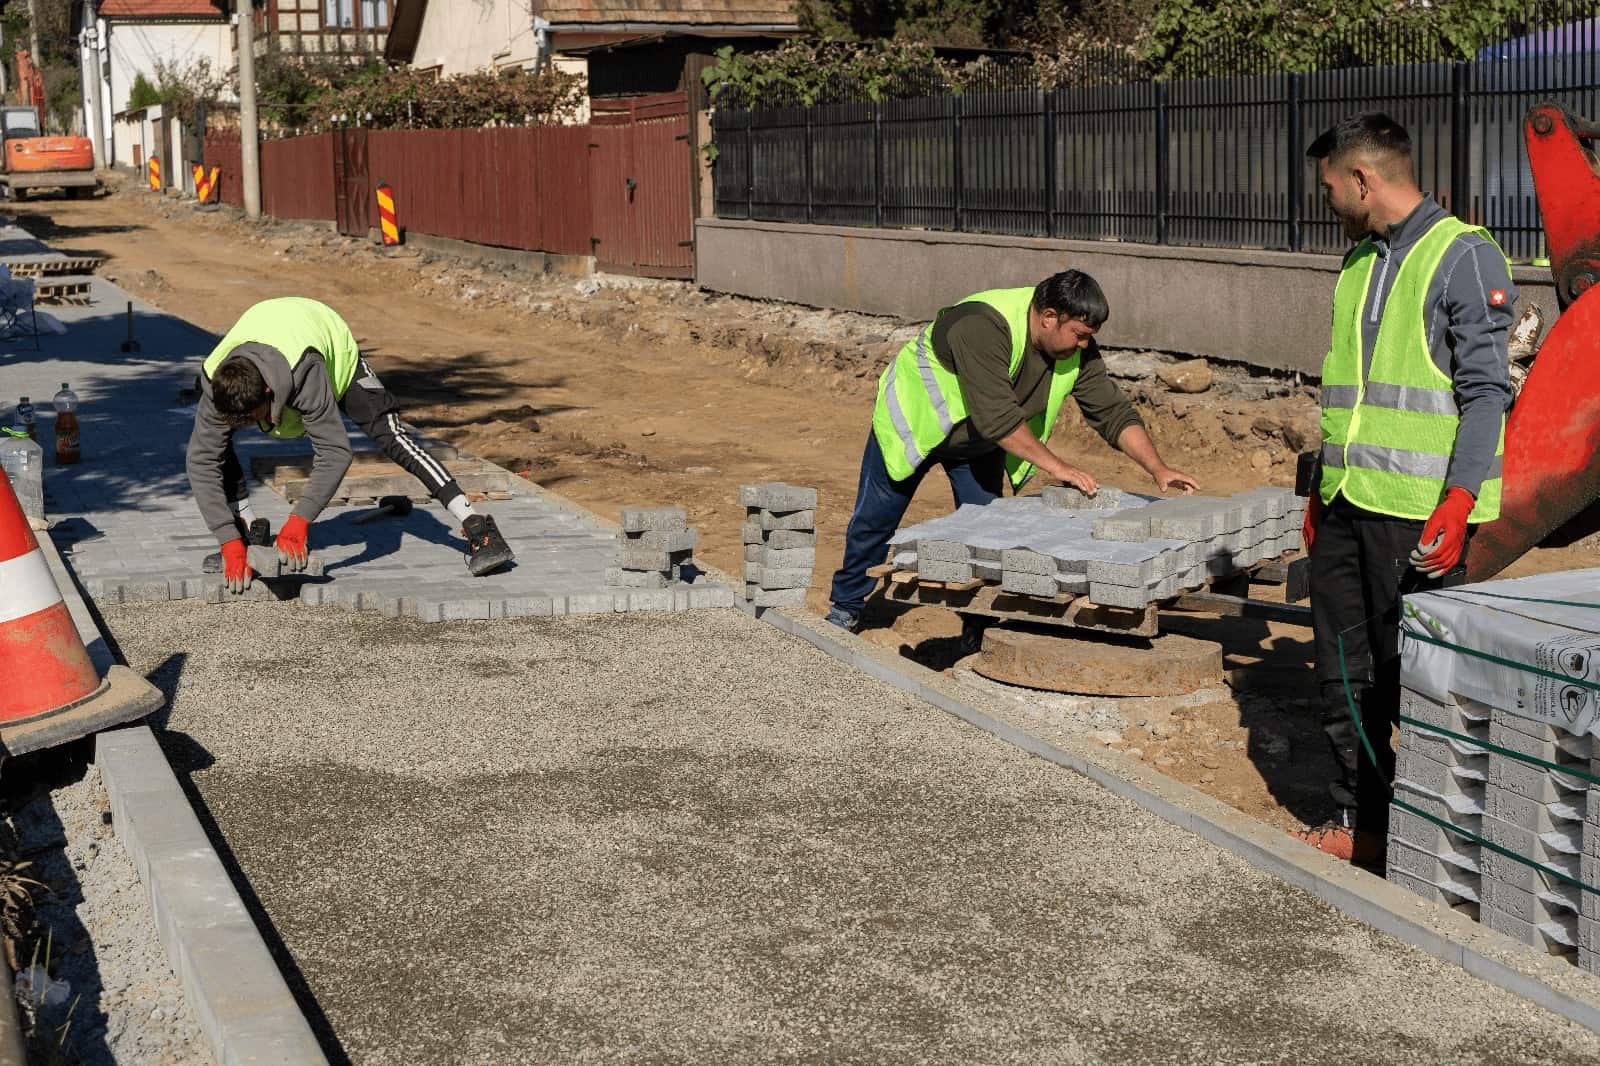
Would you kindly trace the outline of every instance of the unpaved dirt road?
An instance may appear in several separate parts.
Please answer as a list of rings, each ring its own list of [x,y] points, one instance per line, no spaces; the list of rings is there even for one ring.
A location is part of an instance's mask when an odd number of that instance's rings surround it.
[[[310,224],[271,221],[250,224],[228,211],[205,213],[124,185],[116,195],[91,201],[37,201],[11,206],[21,224],[57,248],[107,255],[103,273],[144,299],[220,334],[250,303],[277,295],[308,295],[330,303],[346,317],[412,422],[612,518],[626,504],[682,504],[702,534],[702,557],[729,572],[741,568],[739,483],[780,479],[821,490],[818,562],[809,605],[825,611],[828,581],[839,560],[879,370],[905,334],[894,323],[703,295],[682,284],[594,282],[461,264],[432,256],[394,258]],[[1145,721],[1130,719],[1120,746],[1242,810],[1288,828],[1328,814],[1323,784],[1330,771],[1314,703],[1304,698],[1311,643],[1304,628],[1222,621],[1191,632],[1224,642],[1230,664],[1251,678],[1252,691],[1227,693]],[[1167,460],[1197,476],[1208,494],[1292,482],[1294,454],[1316,430],[1312,391],[1235,371],[1204,395],[1173,395],[1151,380],[1129,383]],[[953,664],[959,621],[944,610],[918,609],[868,636],[938,668]],[[1147,490],[1144,473],[1089,431],[1070,407],[1055,445],[1106,484]],[[1591,542],[1531,554],[1509,571],[1515,574],[1597,565]],[[950,509],[943,478],[929,477],[909,516],[917,521]],[[1117,344],[1115,308],[1101,339]]]

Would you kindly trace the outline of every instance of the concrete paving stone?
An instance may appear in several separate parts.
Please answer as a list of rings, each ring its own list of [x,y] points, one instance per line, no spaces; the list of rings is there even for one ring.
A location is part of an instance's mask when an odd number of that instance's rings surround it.
[[[614,594],[608,590],[601,592],[585,592],[570,594],[567,599],[567,613],[571,615],[609,613],[613,612]]]
[[[1133,587],[1149,585],[1171,575],[1162,565],[1161,557],[1133,561],[1093,560],[1088,563],[1087,576],[1092,583]]]
[[[1534,925],[1547,921],[1575,921],[1580,913],[1582,891],[1576,884],[1543,874],[1531,867],[1525,867],[1536,880],[1534,888],[1497,877],[1498,868],[1513,861],[1491,851],[1492,859],[1486,858],[1486,873],[1481,882],[1482,903]],[[1571,875],[1576,878],[1578,874],[1576,865]]]
[[[925,539],[917,541],[916,550],[920,560],[926,561],[967,563],[971,558],[971,550],[965,543],[955,540],[933,539]]]
[[[1054,598],[1059,594],[1056,574],[1039,574],[1022,571],[1004,570],[1001,577],[1001,588],[1003,592],[1046,598]]]
[[[1476,777],[1464,776],[1472,772],[1456,766],[1435,760],[1420,752],[1409,749],[1402,749],[1396,752],[1396,773],[1403,778],[1436,793],[1468,791],[1481,797],[1486,786],[1480,768]]]
[[[1097,540],[1130,543],[1144,542],[1151,538],[1149,517],[1136,510],[1116,514],[1096,519],[1093,526],[1093,537]]]
[[[646,590],[664,588],[668,582],[667,576],[661,571],[626,570],[613,567],[605,571],[605,584],[622,588]]]
[[[1437,819],[1481,835],[1482,819],[1485,812],[1485,801],[1476,797],[1459,793],[1440,794],[1422,788],[1402,778],[1397,778],[1394,784],[1394,796],[1398,799]]]
[[[1388,845],[1387,866],[1398,870],[1424,881],[1435,883],[1447,878],[1478,877],[1478,872],[1452,863],[1441,857],[1412,847],[1400,840],[1391,837]],[[1481,876],[1479,886],[1481,894]]]
[[[1576,917],[1569,924],[1552,921],[1535,925],[1492,907],[1485,906],[1480,909],[1480,920],[1484,925],[1532,947],[1542,950],[1563,953],[1576,950],[1577,944]]]
[[[745,544],[762,544],[767,542],[766,532],[759,518],[747,518],[742,525],[742,539]]]
[[[696,608],[729,608],[735,606],[735,595],[732,589],[717,583],[707,582],[703,584],[698,583],[688,589],[689,604]]]
[[[1050,576],[1058,571],[1057,561],[1049,556],[1025,549],[1008,549],[1002,553],[1002,572]]]
[[[915,552],[907,551],[901,551],[893,554],[889,560],[891,564],[900,569],[916,569],[919,560]]]
[[[741,486],[739,490],[740,504],[746,507],[775,512],[794,512],[814,509],[818,501],[818,491],[814,488],[801,487],[779,482],[769,482]]]
[[[766,557],[768,550],[764,544],[745,544],[744,558],[745,562],[759,564],[763,563]]]
[[[1089,599],[1098,605],[1134,609],[1146,607],[1152,600],[1150,591],[1143,587],[1134,588],[1112,584],[1090,583]]]
[[[624,545],[618,548],[615,555],[615,565],[626,570],[665,572],[687,560],[688,553],[672,552],[653,548]]]
[[[1565,803],[1544,804],[1509,790],[1490,787],[1484,805],[1486,814],[1507,823],[1541,832],[1582,832],[1579,828],[1585,821],[1585,805]]]
[[[1507,724],[1505,720],[1506,712],[1491,712],[1489,735],[1489,743],[1549,762],[1571,765],[1575,768],[1587,769],[1595,750],[1594,738],[1588,735],[1579,736],[1524,719],[1538,731],[1536,735]]]
[[[1409,727],[1401,731],[1398,751],[1412,751],[1432,760],[1446,765],[1471,771],[1477,778],[1487,783],[1488,777],[1488,750],[1468,740],[1460,740],[1415,727]]]
[[[777,568],[790,567],[814,567],[816,560],[815,548],[787,549],[776,549],[766,548],[760,561],[764,565]]]
[[[784,514],[779,514],[767,511],[758,512],[756,517],[763,531],[792,531],[815,532],[815,510],[803,510]]]
[[[1505,755],[1490,753],[1488,781],[1491,788],[1502,789],[1544,804],[1569,804],[1582,809],[1589,783],[1581,778],[1529,764]]]
[[[1508,822],[1490,815],[1484,815],[1481,835],[1491,843],[1525,859],[1555,868],[1572,876],[1577,876],[1583,837],[1581,823],[1572,823],[1569,829],[1556,828],[1542,832],[1536,829]],[[1493,875],[1526,887],[1536,887],[1539,873],[1526,863],[1519,863],[1502,855],[1494,861],[1485,856],[1485,869],[1492,865],[1499,866]]]
[[[755,607],[804,607],[806,603],[807,590],[803,588],[793,588],[790,589],[758,590],[748,598]]]
[[[1045,506],[1065,510],[1114,510],[1122,505],[1122,490],[1114,487],[1101,487],[1094,496],[1089,496],[1073,486],[1046,486],[1040,494]]]
[[[307,564],[301,571],[292,571],[285,568],[275,546],[248,545],[247,550],[247,563],[259,576],[273,578],[292,574],[307,577],[321,577],[324,572],[324,559],[319,552],[309,552]]]
[[[974,572],[971,562],[955,562],[924,558],[919,556],[918,575],[925,580],[961,583],[973,580]]]
[[[1390,883],[1432,902],[1448,906],[1466,902],[1476,903],[1478,899],[1478,889],[1469,876],[1449,874],[1443,883],[1434,883],[1414,876],[1394,867],[1386,869],[1386,878]]]
[[[626,601],[626,609],[634,611],[672,611],[674,607],[674,593],[672,589],[664,588],[657,590],[629,590]]]
[[[622,532],[618,534],[624,546],[645,549],[656,549],[670,552],[691,550],[699,545],[699,531],[691,529],[686,531],[674,532],[651,530],[635,533]]]
[[[813,570],[809,567],[776,568],[768,567],[763,569],[757,584],[762,588],[768,590],[794,588],[808,588],[812,582]]]
[[[1086,575],[1070,574],[1056,574],[1055,579],[1057,588],[1060,593],[1077,596],[1089,594],[1090,583]]]
[[[743,576],[747,586],[759,586],[765,568],[762,564],[746,563],[743,569]]]
[[[772,530],[765,536],[765,547],[776,550],[815,548],[817,541],[817,536],[814,530]]]
[[[975,578],[990,582],[998,582],[1002,580],[1004,571],[1000,562],[975,559],[971,564],[972,571]]]
[[[623,532],[641,532],[652,530],[679,532],[687,530],[687,516],[683,508],[675,506],[663,507],[623,507],[620,513],[620,525]]]
[[[1475,873],[1481,873],[1481,845],[1400,807],[1390,806],[1390,843],[1401,843],[1414,850],[1422,852],[1448,864]]]
[[[1551,736],[1555,728],[1550,723],[1516,713],[1501,707],[1487,708],[1491,723],[1498,723],[1503,731],[1517,732],[1534,739],[1545,739]]]

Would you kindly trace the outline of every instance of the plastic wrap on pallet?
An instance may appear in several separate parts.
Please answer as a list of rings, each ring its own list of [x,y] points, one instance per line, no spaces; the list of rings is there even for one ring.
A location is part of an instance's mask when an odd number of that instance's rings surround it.
[[[1402,685],[1442,703],[1466,698],[1574,734],[1600,734],[1600,568],[1481,583],[1404,596],[1401,623]]]

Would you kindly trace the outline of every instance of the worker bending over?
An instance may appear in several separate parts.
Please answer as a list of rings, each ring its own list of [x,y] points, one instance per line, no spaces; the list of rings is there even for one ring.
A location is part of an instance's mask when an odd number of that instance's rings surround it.
[[[934,464],[945,468],[957,504],[988,504],[1001,495],[1008,476],[1015,492],[1036,469],[1091,494],[1098,490],[1095,478],[1061,458],[1046,445],[1065,400],[1070,394],[1092,428],[1148,471],[1158,491],[1195,491],[1196,480],[1164,464],[1138,415],[1107,372],[1093,338],[1110,314],[1106,298],[1093,278],[1075,269],[1053,275],[1034,288],[996,289],[978,293],[944,309],[892,361],[880,379],[877,401],[862,463],[856,502],[847,530],[843,563],[833,580],[829,621],[852,631],[875,583],[866,570],[884,561],[886,549],[925,474]]]
[[[1408,133],[1384,114],[1366,113],[1347,119],[1320,136],[1309,148],[1327,203],[1357,246],[1346,255],[1334,295],[1331,345],[1322,368],[1320,474],[1307,512],[1316,666],[1328,731],[1343,775],[1331,788],[1342,812],[1336,823],[1298,835],[1324,851],[1374,867],[1383,863],[1395,760],[1390,733],[1398,721],[1400,692],[1399,599],[1405,593],[1462,583],[1472,526],[1499,516],[1504,422],[1510,399],[1506,342],[1516,296],[1504,254],[1484,229],[1456,220],[1416,185]],[[1343,677],[1348,676],[1355,711],[1380,765],[1361,755]]]
[[[290,297],[263,301],[249,308],[204,361],[195,423],[187,451],[187,473],[202,516],[221,545],[221,567],[230,588],[242,592],[253,576],[247,564],[247,543],[271,543],[267,522],[252,515],[243,470],[232,443],[235,430],[254,424],[266,433],[283,438],[309,436],[315,454],[309,484],[275,539],[279,555],[290,567],[305,567],[308,529],[336,492],[353,456],[341,414],[348,414],[391,460],[419,479],[462,526],[468,545],[467,566],[473,575],[485,575],[511,562],[513,555],[490,516],[478,514],[447,470],[424,451],[400,424],[397,403],[365,361],[347,324],[329,307],[311,299]]]

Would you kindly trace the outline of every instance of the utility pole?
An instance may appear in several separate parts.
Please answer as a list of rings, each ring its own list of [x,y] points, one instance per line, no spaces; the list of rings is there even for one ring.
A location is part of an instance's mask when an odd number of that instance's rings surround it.
[[[89,105],[92,113],[88,126],[92,140],[94,164],[97,170],[105,167],[102,92],[102,63],[99,49],[98,28],[98,12],[93,0],[85,0],[85,45],[89,58],[89,68],[88,75],[90,84]]]
[[[32,62],[42,70],[43,58],[40,47],[38,33],[38,24],[39,20],[37,0],[28,0],[27,6],[29,23],[30,51]]]
[[[253,44],[253,0],[235,0],[235,16],[238,22],[237,41],[241,129],[240,133],[241,153],[241,172],[244,208],[247,218],[259,218],[261,211],[259,156],[259,126],[257,112]]]

